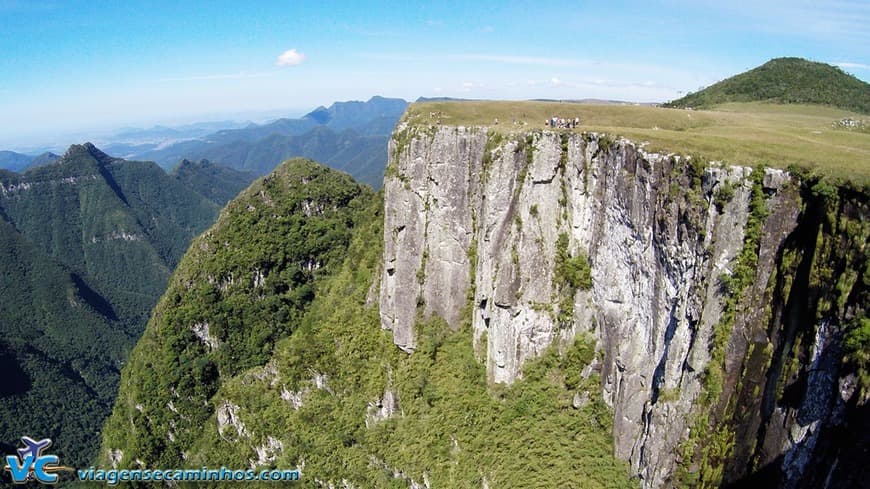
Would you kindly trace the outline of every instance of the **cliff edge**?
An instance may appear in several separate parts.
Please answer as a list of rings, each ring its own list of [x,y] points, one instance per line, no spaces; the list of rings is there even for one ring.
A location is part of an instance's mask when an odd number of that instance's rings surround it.
[[[866,315],[868,212],[867,194],[848,187],[821,188],[779,169],[729,166],[686,157],[647,152],[633,143],[599,134],[547,129],[506,133],[475,127],[411,124],[405,121],[394,132],[385,180],[384,249],[379,301],[382,327],[392,331],[395,344],[409,353],[416,349],[415,322],[437,315],[459,329],[464,308],[471,308],[475,349],[485,361],[490,382],[510,383],[523,376],[523,365],[553,344],[567,345],[579,336],[594,338],[597,356],[583,374],[600,373],[603,398],[614,411],[615,452],[648,487],[666,487],[681,482],[705,486],[763,481],[781,487],[833,487],[862,479],[848,440],[868,439],[858,414],[866,411],[867,391],[860,389],[855,366],[844,360],[844,337]],[[862,426],[863,433],[842,434],[851,426]]]

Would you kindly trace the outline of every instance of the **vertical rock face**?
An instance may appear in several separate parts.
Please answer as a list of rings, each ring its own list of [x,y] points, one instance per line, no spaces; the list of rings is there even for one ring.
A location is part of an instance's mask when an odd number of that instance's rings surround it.
[[[401,173],[398,177],[385,179],[390,197],[384,204],[389,226],[385,232],[385,263],[381,291],[381,314],[383,326],[393,331],[396,344],[405,351],[414,351],[413,323],[419,303],[424,304],[426,314],[436,313],[452,324],[458,324],[460,311],[466,302],[465,292],[469,284],[468,250],[474,233],[472,203],[468,194],[474,176],[470,173],[481,159],[486,139],[485,133],[467,131],[461,128],[444,128],[430,140],[412,139],[408,151],[402,153]],[[396,153],[396,142],[391,140],[391,150]]]
[[[555,343],[562,344],[581,334],[595,337],[600,355],[594,366],[601,373],[603,394],[614,411],[615,455],[629,462],[645,487],[662,487],[675,480],[678,466],[698,468],[682,456],[695,419],[709,410],[709,419],[730,427],[735,448],[719,464],[725,482],[742,481],[761,464],[780,464],[772,481],[784,486],[809,485],[801,467],[818,460],[813,438],[834,422],[825,419],[854,401],[854,389],[844,394],[837,361],[830,361],[833,332],[805,316],[801,325],[782,326],[782,312],[788,309],[782,288],[789,264],[782,264],[782,253],[802,232],[800,187],[780,170],[700,165],[685,158],[647,153],[627,141],[614,142],[603,136],[541,131],[505,136],[477,128],[450,127],[424,128],[399,125],[390,146],[390,163],[385,180],[385,250],[380,292],[381,325],[393,332],[395,343],[406,352],[414,351],[414,322],[418,315],[437,314],[458,329],[469,310],[477,349],[484,352],[491,381],[509,383],[522,374],[522,364]],[[783,357],[807,353],[826,373],[813,374],[796,408],[780,408]],[[565,289],[555,277],[561,236],[571,257],[586,256],[591,267],[592,288],[569,288],[573,301],[559,301]],[[757,261],[750,284],[728,292],[726,285],[749,241],[757,247]],[[797,353],[791,350],[796,328],[820,332]],[[717,391],[704,380],[712,362],[724,371],[723,386]],[[753,192],[763,200],[759,238],[753,230]],[[747,416],[740,404],[765,408],[762,416]],[[859,216],[866,223],[866,203]]]

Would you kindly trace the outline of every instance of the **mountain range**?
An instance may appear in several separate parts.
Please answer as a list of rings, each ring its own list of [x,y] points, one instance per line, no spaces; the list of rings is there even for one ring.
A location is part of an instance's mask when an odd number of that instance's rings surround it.
[[[311,158],[348,173],[358,180],[375,188],[380,188],[386,163],[386,144],[396,123],[408,104],[405,100],[375,96],[366,101],[335,102],[328,107],[320,106],[299,119],[283,118],[264,124],[248,123],[242,127],[230,121],[192,124],[172,128],[159,126],[148,129],[124,129],[108,137],[101,147],[107,153],[132,160],[151,161],[168,170],[183,160],[195,161],[208,160],[214,163],[258,176],[266,175],[282,161],[295,156]],[[3,150],[0,154],[0,168],[19,171],[51,162],[58,157],[49,153],[36,157]]]
[[[90,144],[74,145],[54,163],[30,169],[22,175],[0,169],[0,349],[0,362],[4,377],[0,391],[0,438],[4,453],[13,451],[9,443],[22,435],[40,433],[53,438],[69,440],[56,450],[72,465],[85,465],[92,459],[99,441],[94,436],[110,411],[120,371],[133,344],[137,341],[152,309],[191,239],[211,224],[226,201],[253,180],[253,176],[207,163],[182,163],[171,176],[154,163],[126,161],[110,157]]]
[[[354,178],[375,188],[380,188],[386,163],[386,145],[393,128],[407,106],[405,100],[375,96],[367,101],[336,102],[329,107],[319,107],[299,119],[282,118],[267,124],[251,124],[244,128],[223,130],[198,138],[165,145],[148,144],[142,145],[107,145],[106,150],[112,153],[139,160],[154,161],[165,169],[183,159],[194,160],[206,159],[239,170],[251,172],[258,176],[267,174],[282,161],[295,156],[310,158],[351,174]]]

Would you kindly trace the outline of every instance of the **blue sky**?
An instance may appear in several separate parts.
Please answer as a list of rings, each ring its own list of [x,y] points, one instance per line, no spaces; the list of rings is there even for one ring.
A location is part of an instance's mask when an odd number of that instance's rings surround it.
[[[301,114],[317,106],[339,100],[366,99],[376,94],[413,100],[422,95],[502,99],[553,98],[606,98],[647,102],[667,100],[781,56],[796,56],[837,64],[861,79],[870,81],[870,1],[763,1],[565,2],[389,2],[198,2],[74,1],[0,0],[0,148],[54,141],[62,135],[125,126]]]

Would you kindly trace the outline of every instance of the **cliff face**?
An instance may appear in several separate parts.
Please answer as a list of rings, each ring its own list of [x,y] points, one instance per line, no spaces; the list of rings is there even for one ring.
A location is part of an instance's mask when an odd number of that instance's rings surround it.
[[[707,165],[698,160],[648,153],[628,141],[613,141],[604,136],[540,131],[507,136],[477,128],[449,127],[425,128],[400,125],[391,142],[385,187],[384,260],[380,291],[381,326],[392,331],[396,345],[408,352],[415,350],[415,320],[436,314],[458,329],[465,307],[471,307],[475,349],[485,355],[489,381],[509,384],[522,375],[522,365],[556,341],[563,346],[582,334],[595,340],[598,356],[583,374],[600,373],[603,398],[613,408],[616,457],[629,461],[644,487],[662,487],[680,481],[711,485],[762,481],[784,487],[813,487],[859,480],[860,458],[851,458],[841,432],[856,423],[867,404],[851,368],[842,362],[845,325],[866,316],[866,253],[868,205],[866,195],[846,189],[813,192],[782,170]],[[565,278],[567,262],[590,267],[591,284]],[[866,437],[866,425],[851,436]]]
[[[215,226],[192,243],[123,372],[119,396],[104,430],[100,465],[120,468],[177,467],[300,468],[305,487],[379,488],[384,487],[496,487],[503,489],[535,487],[634,488],[626,463],[613,457],[610,412],[599,391],[598,374],[579,375],[594,359],[593,341],[582,337],[559,352],[553,348],[526,365],[525,375],[510,386],[489,387],[486,370],[474,350],[470,324],[455,332],[439,317],[416,324],[415,353],[409,356],[394,346],[392,334],[381,329],[377,298],[383,251],[382,202],[373,192],[352,182],[348,176],[305,161],[289,161],[228,204]]]

